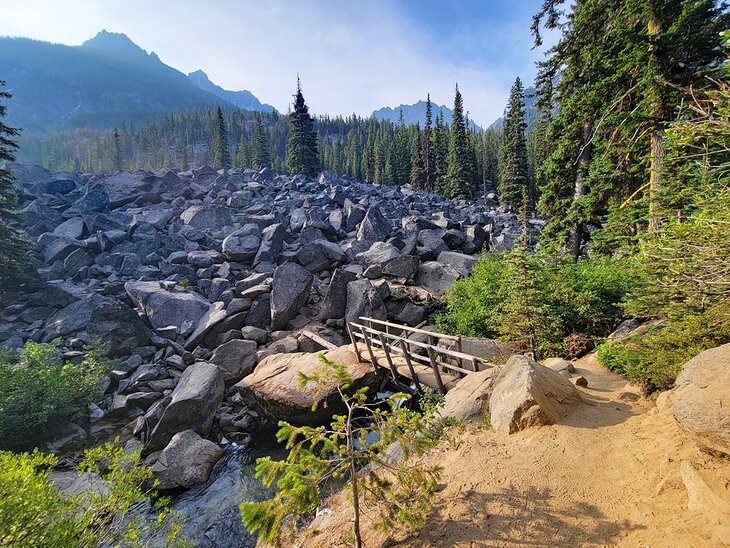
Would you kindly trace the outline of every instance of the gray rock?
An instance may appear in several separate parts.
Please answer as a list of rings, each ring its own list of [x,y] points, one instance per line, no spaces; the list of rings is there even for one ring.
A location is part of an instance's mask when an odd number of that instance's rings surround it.
[[[418,257],[411,255],[402,255],[385,264],[382,269],[382,275],[389,276],[409,280],[414,278],[417,272],[420,262]]]
[[[324,320],[344,318],[347,301],[347,287],[349,283],[356,280],[356,276],[354,273],[338,268],[333,273],[320,309],[320,319]]]
[[[462,276],[466,277],[470,275],[477,260],[475,257],[454,251],[443,251],[438,255],[437,262],[451,266],[459,272]]]
[[[146,316],[153,328],[161,328],[173,325],[179,327],[186,321],[190,321],[194,325],[198,325],[203,317],[211,310],[211,304],[197,293],[190,291],[186,292],[175,289],[169,291],[162,288],[158,282],[137,281],[125,283],[125,291],[132,301]]]
[[[171,400],[151,434],[144,450],[148,453],[161,449],[167,445],[176,433],[191,429],[201,436],[207,436],[213,423],[215,412],[223,398],[224,390],[224,383],[222,374],[216,365],[204,362],[197,362],[185,369],[176,387],[171,395]]]
[[[728,402],[730,398],[730,343],[704,351],[685,363],[676,381],[677,386],[672,405],[673,415],[688,438],[702,450],[711,453],[730,456],[730,414],[727,410]]]
[[[203,439],[194,430],[186,430],[175,434],[160,455],[157,461],[152,467],[153,477],[159,481],[157,488],[163,490],[179,488],[189,488],[198,483],[207,481],[214,464],[225,454],[225,450],[213,442]]]
[[[358,254],[357,259],[365,265],[383,267],[400,256],[400,251],[392,244],[384,242],[374,242],[368,251]]]
[[[384,320],[387,318],[387,311],[383,302],[381,295],[368,279],[364,279],[348,283],[347,288],[347,300],[345,316],[346,322],[353,322],[360,323],[360,317],[367,317]]]
[[[251,373],[256,364],[257,358],[256,352],[257,348],[257,342],[250,340],[236,339],[238,340],[232,340],[216,348],[210,360],[210,362],[215,364],[220,370],[223,375],[224,382],[227,384],[232,384],[239,381],[247,375]]]
[[[223,302],[216,302],[211,306],[203,317],[199,321],[197,325],[186,341],[184,346],[186,350],[192,351],[203,339],[210,330],[216,325],[226,319],[227,315],[225,310],[225,306]]]
[[[264,263],[267,262],[276,264],[282,251],[286,231],[283,224],[279,223],[265,227],[262,232],[262,240],[257,253],[254,259],[254,264]]]
[[[580,394],[570,381],[562,375],[523,356],[515,355],[509,359],[496,378],[489,406],[492,426],[496,432],[510,434],[532,426],[552,424],[568,413],[582,401]]]
[[[60,224],[53,230],[53,234],[60,237],[64,237],[79,240],[83,238],[85,234],[85,224],[83,218],[79,217],[75,217],[67,220]]]
[[[452,267],[448,265],[441,264],[440,262],[430,261],[420,265],[415,280],[416,285],[425,289],[434,295],[438,296],[442,296],[450,289],[454,282],[461,277],[461,273]]]
[[[393,229],[389,220],[385,218],[379,207],[370,207],[360,224],[357,231],[357,239],[371,242],[384,241],[391,235]]]
[[[465,421],[483,419],[488,411],[492,394],[494,379],[497,373],[496,368],[492,368],[467,375],[448,391],[444,399],[444,405],[437,410],[439,416],[446,418],[453,418]]]
[[[288,262],[276,268],[272,285],[271,302],[271,321],[273,330],[284,329],[290,320],[296,316],[300,309],[307,301],[313,281],[313,276],[308,270],[292,262]]]
[[[85,328],[90,340],[108,344],[108,350],[107,354],[111,357],[121,357],[129,355],[136,348],[148,345],[150,341],[150,332],[138,314],[132,308],[119,301],[111,303],[104,303],[94,308],[91,314],[90,321]]]
[[[225,255],[229,260],[239,262],[244,262],[254,258],[258,251],[262,238],[262,232],[257,224],[247,224],[232,233],[223,240],[222,248]]]
[[[296,254],[295,261],[311,272],[315,273],[330,270],[346,262],[347,258],[346,254],[337,244],[324,240],[316,240],[298,249]]]
[[[416,304],[407,299],[400,300],[390,300],[386,302],[387,318],[391,322],[403,324],[416,327],[428,318],[428,312],[425,307]]]
[[[224,206],[210,205],[195,205],[186,209],[180,216],[181,221],[185,224],[201,230],[208,229],[220,228],[231,225],[233,221],[230,209]]]

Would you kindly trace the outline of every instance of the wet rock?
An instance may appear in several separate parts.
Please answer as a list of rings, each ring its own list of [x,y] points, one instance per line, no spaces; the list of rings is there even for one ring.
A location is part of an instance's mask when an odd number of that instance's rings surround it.
[[[194,430],[186,430],[175,434],[160,455],[157,461],[152,467],[153,477],[159,481],[157,488],[163,490],[179,488],[190,488],[195,484],[207,481],[211,471],[216,462],[225,454],[225,450],[213,442],[203,439]]]

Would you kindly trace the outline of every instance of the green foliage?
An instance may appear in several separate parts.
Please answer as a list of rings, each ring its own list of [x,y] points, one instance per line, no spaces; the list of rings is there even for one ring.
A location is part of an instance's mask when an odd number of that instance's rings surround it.
[[[300,375],[300,389],[313,382],[315,394],[336,385],[340,399],[347,410],[347,415],[335,415],[329,427],[295,427],[283,421],[279,422],[278,440],[285,443],[289,454],[284,461],[274,461],[269,456],[257,460],[256,471],[266,486],[277,486],[275,498],[261,502],[245,502],[241,504],[241,514],[245,526],[265,541],[277,542],[286,516],[298,517],[317,508],[323,485],[332,480],[344,481],[351,487],[354,515],[354,534],[356,546],[360,545],[359,521],[361,503],[377,513],[376,525],[387,532],[400,523],[415,528],[423,524],[436,491],[441,469],[410,461],[411,456],[420,454],[434,443],[433,406],[426,406],[427,412],[423,415],[399,406],[407,394],[393,394],[387,401],[387,408],[367,401],[367,387],[351,392],[352,380],[345,366],[327,361],[322,355],[325,365],[311,376]],[[399,444],[403,457],[396,463],[389,458],[389,449],[395,441]],[[363,473],[357,471],[364,465],[368,465]]]
[[[560,352],[564,337],[574,332],[593,337],[605,337],[623,316],[623,303],[628,293],[638,282],[629,261],[603,257],[586,258],[576,262],[563,258],[556,259],[527,253],[522,246],[517,246],[512,252],[504,254],[491,253],[481,256],[470,276],[456,282],[443,300],[444,310],[436,313],[435,319],[438,330],[470,336],[498,337],[515,343],[541,357]]]
[[[90,349],[79,366],[64,361],[58,349],[53,345],[28,342],[19,353],[0,355],[0,447],[8,449],[30,447],[42,440],[44,436],[57,421],[68,419],[85,410],[88,404],[99,400],[102,395],[102,382],[109,370],[109,364],[104,360],[102,349]]]
[[[466,123],[464,119],[462,97],[457,84],[455,92],[454,107],[448,149],[448,164],[445,185],[445,194],[453,198],[470,198],[473,192],[473,175],[469,161],[469,155]]]
[[[726,306],[714,308],[702,314],[689,316],[670,322],[667,326],[652,328],[647,334],[634,336],[624,341],[613,343],[605,343],[598,348],[597,355],[600,362],[611,370],[625,374],[630,380],[643,384],[650,390],[665,390],[671,388],[683,364],[704,350],[730,342],[730,307]]]
[[[530,192],[528,188],[528,165],[527,144],[525,136],[524,92],[521,80],[517,78],[511,90],[509,101],[505,114],[503,126],[501,160],[499,166],[499,193],[500,201],[505,207],[520,211],[523,206],[523,197],[533,196],[535,192]]]
[[[18,227],[20,218],[17,212],[17,197],[14,185],[14,178],[10,171],[4,167],[0,167],[0,297],[6,292],[19,289],[30,260],[30,253],[31,245],[24,233]],[[15,151],[18,147],[15,140],[20,131],[3,123],[3,119],[6,115],[7,106],[0,102],[0,162],[15,161]],[[0,101],[11,99],[11,94],[1,89],[6,83],[0,79]]]
[[[216,128],[214,142],[214,153],[213,166],[227,168],[231,166],[231,160],[229,147],[228,134],[225,121],[221,107],[219,105],[216,111]]]
[[[300,82],[297,79],[297,92],[295,96],[294,109],[289,115],[289,138],[286,149],[286,163],[291,174],[302,174],[314,177],[319,170],[319,158],[316,132],[313,118],[310,114],[302,93]]]
[[[139,464],[140,450],[128,452],[113,443],[87,451],[78,469],[78,474],[89,473],[96,479],[86,492],[63,499],[48,480],[48,475],[57,462],[56,457],[38,452],[17,454],[0,450],[0,545],[14,547],[43,547],[48,546],[70,548],[106,545],[135,547],[145,545],[145,538],[154,533],[163,533],[169,546],[180,546],[184,544],[179,538],[182,527],[180,520],[165,506],[168,501],[161,499],[152,505],[151,499],[153,492],[145,487],[151,481],[151,470]],[[151,503],[156,514],[153,518],[140,517],[135,509],[142,503]]]

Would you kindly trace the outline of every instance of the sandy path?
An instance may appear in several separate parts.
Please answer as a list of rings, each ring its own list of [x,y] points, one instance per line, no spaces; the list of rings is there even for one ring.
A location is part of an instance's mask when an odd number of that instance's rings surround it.
[[[428,524],[418,533],[395,532],[388,538],[373,529],[366,517],[364,527],[365,546],[567,546],[590,545],[651,546],[721,546],[707,520],[700,513],[687,510],[688,497],[678,472],[681,460],[690,460],[716,494],[730,502],[730,459],[718,459],[701,453],[684,437],[674,421],[665,396],[658,404],[625,391],[626,381],[598,365],[592,355],[577,362],[575,368],[589,380],[589,389],[581,389],[586,402],[557,425],[530,429],[510,436],[496,434],[484,426],[471,425],[455,434],[456,444],[442,443],[424,457],[427,462],[445,467],[441,489]],[[329,505],[333,512],[320,531],[305,530],[294,545],[311,547],[347,546],[350,511],[337,496]]]

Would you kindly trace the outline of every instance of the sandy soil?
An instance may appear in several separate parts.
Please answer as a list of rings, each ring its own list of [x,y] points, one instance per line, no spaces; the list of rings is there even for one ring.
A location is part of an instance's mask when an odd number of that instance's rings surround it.
[[[717,524],[710,524],[702,513],[688,510],[688,496],[678,470],[683,459],[691,462],[716,495],[730,503],[730,459],[715,458],[699,452],[682,434],[671,415],[671,393],[659,398],[658,403],[641,397],[622,378],[603,369],[591,354],[576,363],[577,371],[589,380],[589,388],[581,389],[586,402],[556,425],[531,429],[512,435],[497,435],[485,426],[471,425],[454,433],[454,444],[444,442],[423,457],[428,463],[443,465],[442,487],[428,522],[419,532],[396,531],[388,536],[374,530],[368,517],[364,517],[364,542],[367,547],[404,546],[564,546],[597,545],[644,546],[721,546]],[[311,547],[348,546],[351,511],[341,493],[325,504],[333,513],[318,526],[301,531],[293,545]]]

